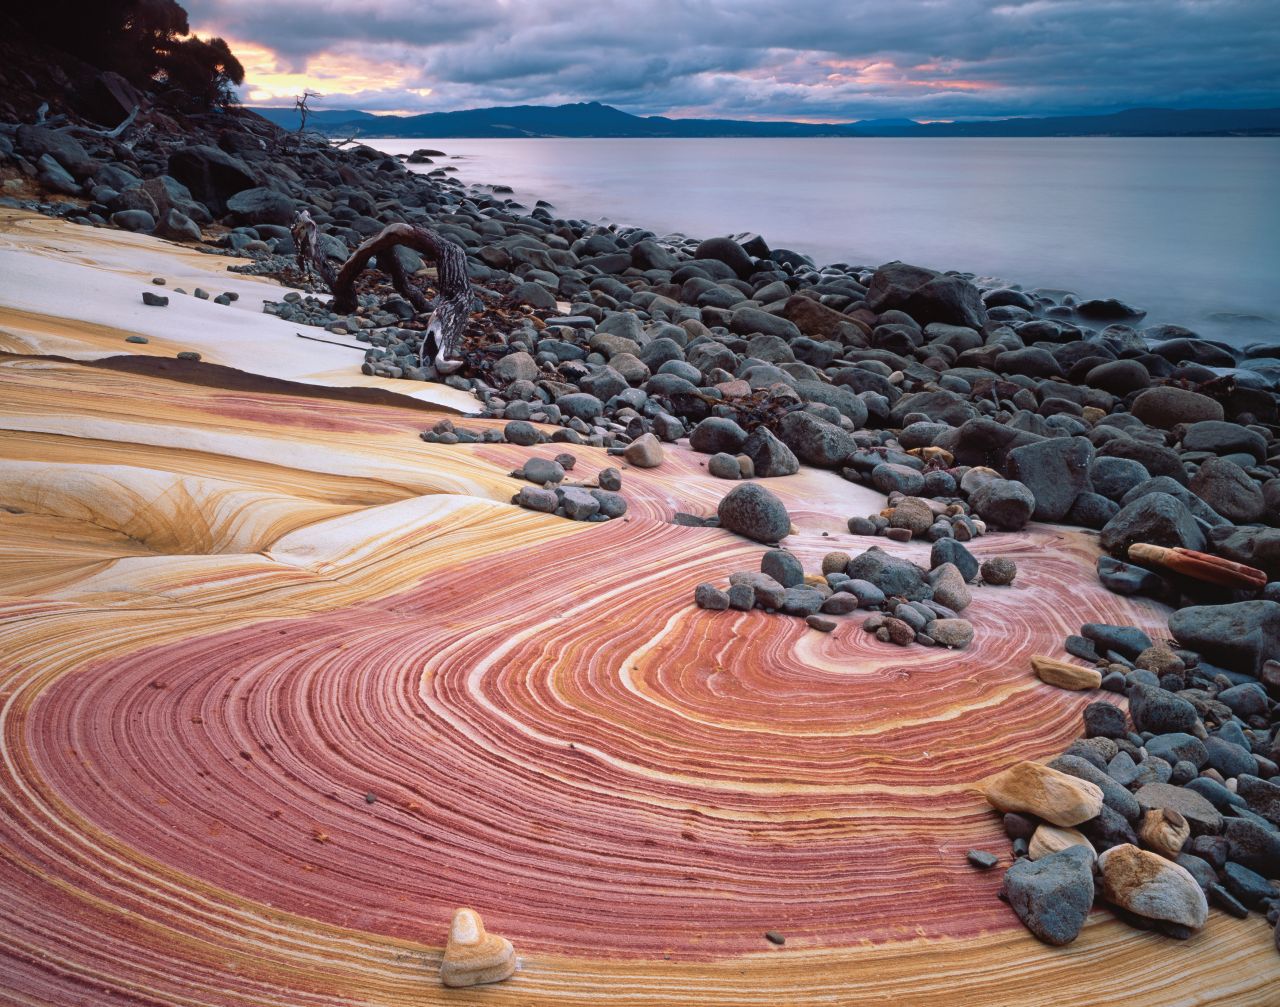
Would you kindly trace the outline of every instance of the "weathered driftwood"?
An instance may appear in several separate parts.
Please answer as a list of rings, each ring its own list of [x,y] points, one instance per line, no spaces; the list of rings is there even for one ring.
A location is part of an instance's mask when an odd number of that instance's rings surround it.
[[[331,289],[337,277],[327,258],[319,251],[317,225],[307,209],[303,209],[298,213],[290,230],[295,247],[296,260],[298,269],[306,276],[313,270]]]
[[[140,106],[135,105],[123,121],[111,129],[97,128],[86,125],[75,125],[60,127],[59,132],[79,133],[113,139],[118,137],[130,127],[140,112]]]
[[[1267,582],[1267,575],[1263,570],[1206,553],[1179,547],[1168,548],[1144,543],[1136,543],[1128,548],[1128,558],[1136,563],[1160,567],[1191,578],[1226,587],[1260,590]]]
[[[334,311],[352,312],[357,307],[355,281],[374,256],[378,257],[380,267],[390,275],[394,288],[421,314],[429,314],[428,325],[420,347],[419,357],[424,367],[433,366],[438,373],[447,374],[457,370],[464,363],[458,356],[469,316],[472,297],[464,250],[435,231],[403,223],[391,224],[361,244],[347,260],[329,284],[334,300]],[[435,262],[438,276],[436,299],[428,300],[409,280],[394,252],[397,246],[406,247]],[[313,251],[311,262],[316,263],[323,258]]]

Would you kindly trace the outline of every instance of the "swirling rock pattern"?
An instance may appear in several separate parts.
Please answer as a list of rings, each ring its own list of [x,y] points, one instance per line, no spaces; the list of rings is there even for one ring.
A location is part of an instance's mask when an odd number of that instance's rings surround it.
[[[1039,1003],[1267,1002],[1280,970],[1259,948],[1263,923],[1214,914],[1204,932],[1185,945],[1131,930],[1098,911],[1070,952],[1041,947],[996,897],[1000,877],[972,871],[966,850],[1007,848],[978,784],[1016,760],[1052,755],[1078,733],[1085,696],[1050,689],[1028,671],[1031,653],[1059,654],[1061,638],[1086,621],[1133,622],[1159,634],[1165,612],[1100,590],[1091,572],[1096,549],[1086,536],[1042,526],[980,540],[974,552],[1018,559],[1017,587],[975,591],[976,642],[965,652],[885,646],[846,619],[831,635],[764,613],[704,612],[690,604],[694,584],[759,564],[760,548],[721,531],[672,525],[676,510],[710,515],[727,485],[705,475],[705,458],[674,448],[660,469],[625,471],[628,518],[586,527],[509,506],[526,448],[424,445],[415,435],[434,420],[419,410],[175,381],[72,363],[9,357],[0,367],[0,903],[0,991],[18,1004],[421,1004],[447,1000],[518,1004]],[[883,498],[820,471],[772,482],[798,527],[789,542],[813,570],[825,551],[867,546],[843,531],[846,516],[877,509]],[[522,968],[500,987],[444,992],[435,979],[449,917],[464,904],[517,946]],[[613,462],[600,451],[576,449],[584,476]],[[928,547],[879,543],[921,561]],[[47,312],[36,328],[76,333]],[[765,929],[787,935],[781,949],[764,942]]]

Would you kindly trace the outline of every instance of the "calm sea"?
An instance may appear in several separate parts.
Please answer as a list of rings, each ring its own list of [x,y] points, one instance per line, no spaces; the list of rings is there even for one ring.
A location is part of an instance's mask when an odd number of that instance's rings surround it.
[[[393,154],[426,146],[444,150],[464,183],[508,184],[526,206],[545,198],[564,216],[621,223],[700,237],[757,230],[773,245],[804,251],[818,261],[873,265],[895,259],[998,278],[1024,286],[1072,290],[1085,297],[1116,296],[1149,311],[1146,323],[1173,322],[1240,344],[1256,341],[1280,342],[1280,138],[829,139],[627,139],[379,140],[372,143]]]

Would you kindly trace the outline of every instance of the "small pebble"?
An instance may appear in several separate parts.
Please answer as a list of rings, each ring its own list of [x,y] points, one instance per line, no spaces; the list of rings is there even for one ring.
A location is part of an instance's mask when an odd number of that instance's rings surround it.
[[[996,557],[982,562],[980,569],[980,577],[985,584],[997,586],[1004,586],[1012,583],[1017,576],[1017,568],[1014,561],[1006,557]]]
[[[145,344],[149,342],[149,338],[135,334],[125,337],[125,341],[129,343],[140,344]]]
[[[163,307],[168,305],[169,301],[167,296],[158,295],[145,290],[142,294],[142,300],[145,305]]]
[[[966,856],[969,863],[976,868],[983,870],[989,870],[995,867],[998,862],[998,857],[990,852],[979,850],[969,850]]]
[[[774,930],[766,931],[764,935],[767,940],[775,945],[781,946],[785,944],[785,937],[779,932]]]

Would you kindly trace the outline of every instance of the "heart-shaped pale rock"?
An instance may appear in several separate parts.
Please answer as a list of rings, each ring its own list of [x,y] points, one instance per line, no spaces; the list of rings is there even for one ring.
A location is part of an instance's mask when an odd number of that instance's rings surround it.
[[[441,982],[448,987],[462,987],[497,982],[512,976],[517,966],[513,946],[509,940],[488,933],[479,914],[470,908],[459,908],[453,915],[440,972]]]

